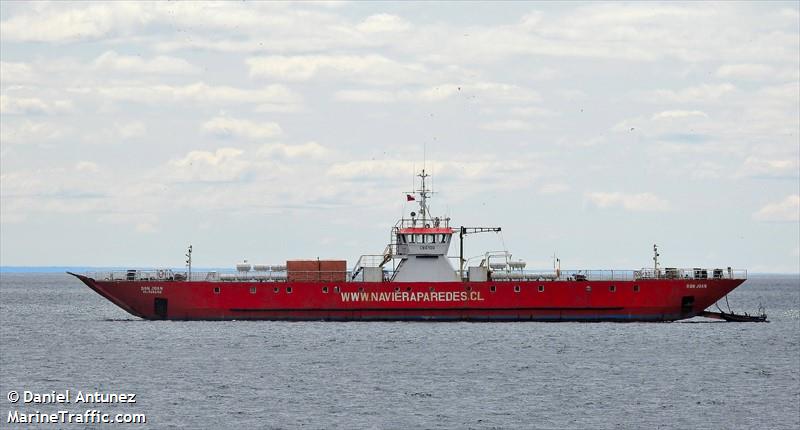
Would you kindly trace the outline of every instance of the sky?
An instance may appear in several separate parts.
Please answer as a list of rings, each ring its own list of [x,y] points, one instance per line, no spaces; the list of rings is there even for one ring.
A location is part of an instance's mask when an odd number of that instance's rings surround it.
[[[800,272],[800,18],[797,2],[580,3],[276,2],[203,3],[199,2],[1,2],[0,13],[0,265],[182,266],[186,246],[193,244],[195,267],[231,267],[240,260],[276,265],[288,259],[340,258],[352,265],[361,254],[381,254],[397,219],[415,209],[404,196],[413,186],[414,172],[424,166],[433,177],[432,213],[452,217],[452,225],[502,227],[503,232],[469,236],[465,244],[467,257],[505,248],[532,268],[550,269],[555,254],[571,269],[635,269],[652,265],[652,244],[658,243],[664,267],[733,267],[758,272]]]

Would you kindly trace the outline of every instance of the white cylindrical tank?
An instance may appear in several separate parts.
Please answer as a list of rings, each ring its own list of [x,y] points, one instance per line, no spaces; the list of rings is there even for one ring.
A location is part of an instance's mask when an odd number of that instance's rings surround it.
[[[271,267],[271,271],[286,271],[287,268],[286,265],[272,265]]]
[[[236,266],[236,270],[240,272],[249,272],[251,269],[251,264],[249,263],[237,263]]]
[[[261,272],[269,271],[270,270],[270,266],[265,264],[254,264],[253,266],[253,270]]]
[[[522,260],[517,260],[519,261],[511,261],[507,264],[513,269],[524,269],[526,266],[526,262]]]
[[[491,277],[493,279],[509,279],[509,273],[504,271],[494,271],[496,272],[492,272]]]
[[[502,269],[506,268],[506,263],[490,263],[490,268],[495,269]]]

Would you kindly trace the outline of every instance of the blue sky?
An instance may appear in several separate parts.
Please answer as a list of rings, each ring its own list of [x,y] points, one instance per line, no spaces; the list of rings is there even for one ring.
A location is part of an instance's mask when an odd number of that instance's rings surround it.
[[[503,234],[469,237],[468,255],[505,248],[537,269],[550,267],[555,252],[569,268],[637,268],[650,265],[652,243],[659,243],[665,266],[729,266],[767,272],[800,272],[800,18],[797,2],[659,3],[296,3],[32,3],[0,2],[0,120],[0,265],[180,266],[185,246],[192,242],[197,266],[227,266],[246,258],[253,262],[278,263],[290,258],[346,258],[351,265],[360,255],[382,252],[396,218],[412,209],[404,194],[425,157],[437,191],[432,210],[452,217],[454,225],[503,226]]]

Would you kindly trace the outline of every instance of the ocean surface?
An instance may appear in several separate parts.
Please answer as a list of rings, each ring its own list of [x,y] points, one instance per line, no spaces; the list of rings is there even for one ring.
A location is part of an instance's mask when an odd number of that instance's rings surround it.
[[[415,428],[492,429],[530,428],[553,429],[796,429],[800,428],[800,278],[796,275],[754,276],[729,296],[732,309],[752,313],[763,303],[771,323],[724,323],[698,318],[678,323],[600,323],[236,322],[187,322],[145,321],[132,317],[66,274],[2,273],[0,277],[0,428],[145,428],[242,429]],[[90,408],[105,413],[145,413],[147,424],[7,424],[8,414],[65,411],[82,414]],[[40,393],[65,392],[136,393],[136,404],[40,404],[10,403],[7,394],[11,391]]]

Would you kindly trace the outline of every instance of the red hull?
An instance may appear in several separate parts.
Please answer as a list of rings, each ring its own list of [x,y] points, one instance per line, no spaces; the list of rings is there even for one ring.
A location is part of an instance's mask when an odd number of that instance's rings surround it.
[[[424,282],[406,283],[256,282],[162,281],[100,281],[80,275],[75,275],[96,292],[135,316],[148,319],[193,320],[370,320],[551,321],[672,321],[696,316],[742,283],[744,279],[644,279],[627,281]]]

